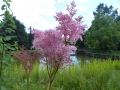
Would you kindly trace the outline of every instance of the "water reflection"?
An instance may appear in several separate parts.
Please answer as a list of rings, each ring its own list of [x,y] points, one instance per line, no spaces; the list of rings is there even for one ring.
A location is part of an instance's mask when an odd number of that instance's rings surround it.
[[[75,56],[71,56],[71,57],[75,64],[79,64],[80,66],[84,66],[85,63],[90,63],[91,60],[92,62],[93,57],[90,57],[83,54],[76,54]]]

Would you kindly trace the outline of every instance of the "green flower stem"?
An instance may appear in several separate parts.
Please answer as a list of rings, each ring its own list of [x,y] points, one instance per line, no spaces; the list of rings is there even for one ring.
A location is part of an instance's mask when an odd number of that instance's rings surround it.
[[[27,81],[27,90],[29,90],[29,70],[28,72],[27,68],[25,68],[26,77]]]

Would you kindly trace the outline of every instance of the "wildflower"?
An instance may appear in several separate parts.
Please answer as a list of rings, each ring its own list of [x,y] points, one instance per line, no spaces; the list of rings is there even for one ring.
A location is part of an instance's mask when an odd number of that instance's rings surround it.
[[[37,59],[39,59],[40,53],[37,53],[37,52],[32,55],[31,56],[31,52],[29,51],[25,51],[25,46],[21,46],[20,48],[20,52],[17,52],[13,53],[13,56],[17,58],[20,62],[24,68],[26,76],[27,82],[27,90],[29,90],[29,81],[30,71],[31,71],[34,64]]]
[[[21,63],[24,68],[25,69],[29,69],[29,71],[32,69],[33,65],[38,58],[39,58],[40,54],[41,53],[34,53],[32,56],[30,51],[25,51],[25,46],[21,46],[20,48],[20,52],[17,52],[13,53],[13,56],[17,58]]]
[[[54,31],[54,29],[50,29],[46,31],[34,30],[31,32],[34,34],[33,47],[34,48],[38,50],[40,49],[41,50],[44,57],[40,60],[41,63],[47,66],[47,69],[49,78],[46,90],[50,90],[51,86],[52,83],[59,68],[64,68],[64,67],[69,65],[73,65],[73,62],[71,58],[70,57],[70,53],[73,53],[71,52],[76,51],[76,47],[74,46],[69,45],[71,44],[75,44],[76,41],[80,38],[82,41],[82,35],[84,34],[83,29],[86,28],[86,25],[83,25],[81,19],[82,21],[82,17],[80,15],[79,17],[74,19],[72,18],[76,13],[77,10],[75,8],[76,6],[74,1],[72,1],[70,7],[68,4],[67,9],[69,13],[70,14],[64,14],[61,12],[56,13],[56,15],[54,17],[59,23],[58,27],[57,25]]]

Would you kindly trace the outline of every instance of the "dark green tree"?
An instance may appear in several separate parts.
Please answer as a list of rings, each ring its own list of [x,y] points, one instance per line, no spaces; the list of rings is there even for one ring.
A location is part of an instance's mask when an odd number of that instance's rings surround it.
[[[29,38],[28,43],[28,49],[31,49],[33,40],[34,39],[34,35],[32,34],[32,30],[35,30],[33,29],[32,28],[31,26],[29,27],[30,33],[28,33],[28,40]]]
[[[83,35],[83,40],[82,42],[79,38],[77,41],[75,45],[78,49],[81,48],[85,48],[84,41],[84,37]]]
[[[28,49],[28,36],[26,30],[25,32],[25,27],[23,23],[22,23],[14,17],[13,18],[14,20],[16,25],[16,29],[14,30],[15,32],[16,37],[17,36],[16,40],[17,38],[18,44],[19,46],[23,45],[27,47]]]
[[[18,41],[18,44],[19,46],[24,45],[28,48],[28,35],[26,31],[25,32],[25,27],[23,23],[21,23],[18,19],[17,21],[16,17],[12,17],[12,18],[15,22],[16,28],[14,29],[13,27],[14,32],[12,33],[7,32],[6,34],[12,36],[10,35],[15,36],[17,37],[14,37],[10,40],[7,42],[12,44],[15,42],[13,41]],[[5,28],[4,27],[0,29],[1,32],[4,31]],[[12,24],[10,23],[12,22],[8,21],[9,24]],[[4,18],[3,21],[5,20]],[[10,29],[10,26],[9,27]],[[12,28],[12,27],[11,26],[11,28]]]
[[[95,12],[93,12],[94,17],[94,21],[93,19],[92,24],[88,31],[85,34],[85,44],[89,47],[93,49],[107,50],[112,49],[117,49],[117,45],[119,44],[120,40],[120,31],[117,26],[117,23],[115,21],[118,16],[118,14],[117,9],[113,10],[113,6],[112,5],[109,7],[106,5],[100,3],[97,7]]]
[[[120,20],[120,15],[114,20],[117,22],[119,22]]]
[[[116,20],[117,25],[115,26],[120,32],[120,15],[116,18],[115,22]],[[120,50],[120,44],[119,42],[117,49]]]

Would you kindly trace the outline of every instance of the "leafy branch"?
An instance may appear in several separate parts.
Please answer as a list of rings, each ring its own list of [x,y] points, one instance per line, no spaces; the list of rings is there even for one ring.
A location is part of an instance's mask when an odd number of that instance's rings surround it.
[[[7,53],[7,51],[11,51],[15,50],[14,46],[16,47],[18,47],[14,45],[17,45],[15,41],[15,44],[13,45],[9,44],[11,43],[6,43],[9,41],[14,37],[16,36],[8,36],[8,33],[11,33],[15,31],[13,29],[17,28],[16,27],[14,20],[12,18],[13,13],[11,9],[10,8],[10,4],[11,0],[3,0],[4,3],[6,3],[2,5],[1,10],[5,12],[4,13],[0,15],[0,16],[4,19],[0,21],[0,33],[1,31],[0,36],[0,81],[3,81],[1,82],[0,82],[1,86],[2,88],[2,86],[6,81],[8,79],[4,79],[7,77],[3,74],[5,70],[9,70],[10,69],[9,64],[10,63],[12,59],[11,55]],[[10,24],[8,22],[9,20]]]

